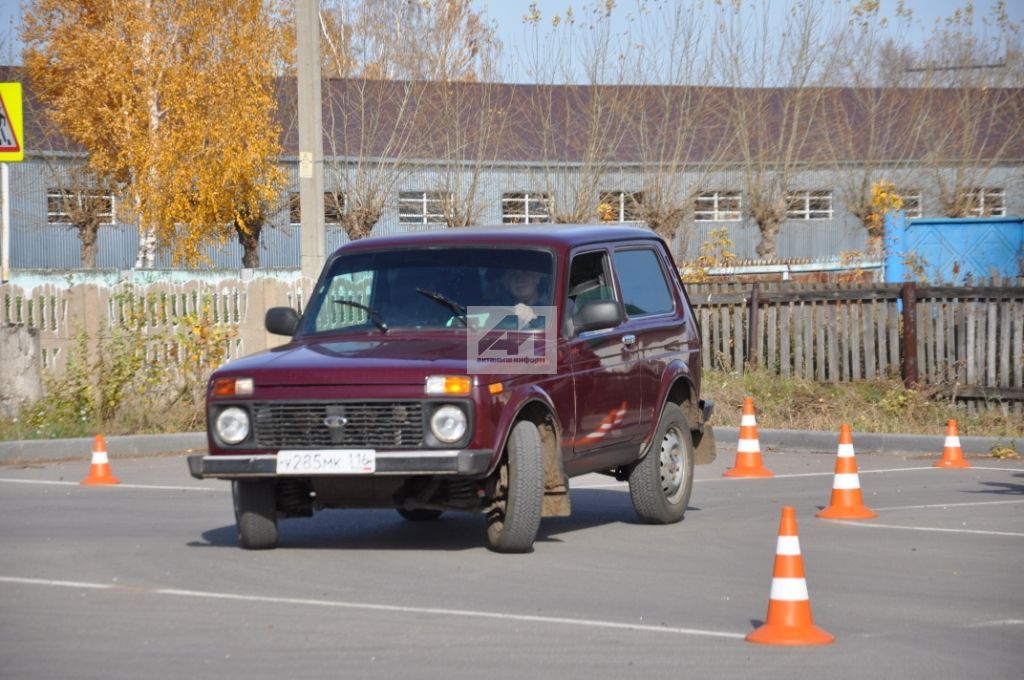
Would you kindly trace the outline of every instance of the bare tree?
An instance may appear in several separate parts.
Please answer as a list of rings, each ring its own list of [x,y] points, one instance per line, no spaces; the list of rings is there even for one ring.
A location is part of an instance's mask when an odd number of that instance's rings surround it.
[[[523,139],[536,150],[537,158],[531,174],[549,198],[548,212],[552,221],[563,223],[593,222],[598,218],[599,193],[604,190],[613,170],[620,168],[625,146],[641,91],[630,81],[637,71],[630,60],[630,28],[622,28],[613,18],[614,2],[596,2],[582,7],[578,15],[571,9],[546,21],[534,4],[525,19],[530,32],[529,51],[525,53],[527,75],[537,86],[520,90],[520,101],[525,108],[522,118],[533,122],[534,129],[523,129]]]
[[[792,185],[793,176],[801,169],[828,161],[827,153],[819,142],[826,134],[822,103],[826,91],[820,86],[828,81],[837,64],[837,52],[833,47],[845,39],[846,22],[836,19],[837,7],[795,1],[783,2],[785,28],[780,32],[770,17],[774,2],[754,9],[736,3],[719,7],[717,17],[719,41],[714,45],[721,76],[732,89],[726,105],[744,185],[747,211],[760,230],[761,238],[755,252],[764,259],[777,255],[776,238],[788,211],[788,193],[797,188]]]
[[[637,70],[632,79],[640,86],[635,108],[630,116],[628,147],[636,150],[642,189],[638,212],[646,224],[670,243],[683,231],[679,249],[685,252],[688,232],[693,223],[695,199],[700,192],[709,189],[714,175],[724,169],[723,156],[729,148],[729,130],[721,89],[708,86],[715,80],[712,43],[715,33],[702,6],[678,3],[666,14],[639,12],[631,42],[637,47],[632,66]]]
[[[1021,58],[1020,26],[1010,20],[1002,3],[997,3],[990,16],[980,20],[975,16],[972,3],[968,3],[945,21],[935,25],[920,49],[909,53],[912,65],[905,69],[918,86],[929,88],[928,134],[929,146],[924,159],[926,168],[939,192],[940,207],[946,216],[959,217],[984,213],[985,209],[978,199],[978,191],[984,188],[995,168],[1013,159],[1019,159],[1024,148],[1024,94],[1020,89],[1024,83],[1024,62]]]
[[[403,2],[399,0],[339,0],[321,11],[321,24],[325,40],[325,73],[343,76],[348,80],[326,80],[324,90],[328,106],[325,118],[329,151],[327,161],[330,178],[341,193],[339,218],[350,240],[368,235],[388,204],[396,198],[396,189],[409,172],[412,160],[437,157],[436,130],[445,130],[443,148],[457,158],[460,151],[469,155],[467,130],[452,130],[451,121],[435,114],[450,114],[463,107],[467,90],[454,89],[454,83],[483,80],[493,76],[500,44],[481,13],[474,10],[466,0]],[[453,187],[446,193],[475,197],[477,173],[466,188]],[[447,208],[455,222],[471,219],[472,215],[456,216],[454,201]],[[461,174],[450,174],[450,181],[464,181]],[[474,133],[482,138],[486,130]]]
[[[919,158],[929,135],[929,93],[927,89],[907,87],[906,71],[894,67],[890,60],[903,61],[908,53],[893,45],[888,33],[904,34],[909,31],[912,15],[901,5],[893,17],[882,16],[878,3],[862,2],[852,7],[850,21],[851,30],[836,48],[841,55],[822,103],[828,122],[826,135],[821,141],[827,148],[841,203],[864,227],[867,239],[867,253],[878,258],[884,253],[884,219],[872,188],[882,182],[890,182],[909,200],[911,191],[920,191],[923,178]]]

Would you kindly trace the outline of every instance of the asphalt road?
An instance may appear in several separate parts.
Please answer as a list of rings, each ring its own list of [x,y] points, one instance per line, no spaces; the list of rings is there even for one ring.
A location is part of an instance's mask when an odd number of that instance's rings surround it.
[[[573,480],[573,517],[544,520],[534,553],[502,556],[485,550],[482,516],[452,514],[433,524],[409,524],[392,511],[327,511],[311,519],[282,521],[282,547],[269,553],[238,550],[227,482],[192,480],[181,457],[113,460],[120,487],[79,487],[89,462],[0,467],[0,678],[692,678],[1024,678],[1024,594],[1020,572],[1024,550],[1024,463],[975,458],[969,471],[931,468],[933,458],[858,454],[865,503],[881,515],[875,520],[842,524],[813,517],[830,496],[834,455],[806,453],[766,453],[773,480],[722,479],[734,455],[722,450],[715,464],[699,467],[686,521],[669,527],[637,524],[625,485],[597,475]],[[833,645],[795,648],[754,645],[742,639],[766,614],[779,519],[782,505],[795,505],[815,624],[837,636]]]

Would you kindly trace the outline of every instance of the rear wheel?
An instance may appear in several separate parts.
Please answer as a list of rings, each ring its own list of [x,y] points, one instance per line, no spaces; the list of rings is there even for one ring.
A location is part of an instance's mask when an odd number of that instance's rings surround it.
[[[409,521],[416,522],[434,521],[440,518],[444,511],[439,510],[419,508],[413,509],[398,508],[397,511],[400,516]]]
[[[489,548],[497,552],[510,553],[530,552],[540,525],[544,491],[544,477],[543,454],[540,434],[536,425],[528,421],[520,421],[514,427],[510,435],[502,462],[497,472],[498,476],[493,504],[488,513],[487,535]]]
[[[660,524],[674,523],[683,519],[691,494],[693,478],[694,452],[690,428],[682,410],[675,404],[670,402],[665,405],[656,434],[645,457],[635,465],[629,476],[629,486],[632,503],[637,514],[646,522]]]
[[[271,549],[277,547],[278,537],[275,484],[273,480],[248,481],[237,480],[232,482],[232,488],[235,514],[239,535],[239,546],[250,550]]]

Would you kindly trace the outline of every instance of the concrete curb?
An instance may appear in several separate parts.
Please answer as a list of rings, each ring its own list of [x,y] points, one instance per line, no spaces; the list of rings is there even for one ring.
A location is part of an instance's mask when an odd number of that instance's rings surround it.
[[[164,434],[116,436],[106,438],[108,452],[113,456],[138,456],[160,454],[183,454],[194,451],[205,451],[207,446],[206,434],[202,432]],[[75,459],[90,460],[93,438],[64,439],[13,441],[0,441],[0,464],[18,461]],[[858,453],[925,453],[941,455],[944,442],[944,434],[928,435],[912,435],[854,432],[854,446]],[[764,450],[792,450],[836,454],[838,433],[815,431],[760,429],[759,440]],[[1014,446],[1018,453],[1024,454],[1024,437],[1016,439],[991,437],[963,436],[960,441],[965,454],[984,454],[997,444]],[[735,446],[738,439],[738,427],[715,427],[716,444],[723,446]]]
[[[184,453],[195,450],[205,451],[207,446],[206,432],[162,434],[117,436],[105,437],[108,453],[112,456],[130,456],[175,453]],[[63,439],[11,441],[0,441],[0,463],[25,460],[57,460],[79,458],[85,461],[90,460],[94,438]]]
[[[925,453],[942,454],[945,436],[944,432],[931,435],[853,432],[854,446],[857,453]],[[835,454],[838,441],[838,432],[759,429],[759,441],[763,450],[799,450]],[[1024,439],[972,436],[960,436],[961,446],[965,454],[987,453],[996,444],[1013,446],[1018,453],[1024,453]],[[715,427],[716,445],[733,445],[737,443],[739,427]]]

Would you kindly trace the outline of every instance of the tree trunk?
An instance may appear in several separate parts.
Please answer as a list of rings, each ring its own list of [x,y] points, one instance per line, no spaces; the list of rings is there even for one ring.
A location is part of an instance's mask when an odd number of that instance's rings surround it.
[[[235,227],[239,242],[243,249],[242,264],[243,267],[253,269],[259,267],[260,263],[260,258],[259,249],[262,224],[252,224],[247,228],[243,228],[236,220]]]
[[[91,269],[96,267],[96,261],[98,253],[98,224],[79,225],[78,233],[81,243],[80,251],[81,265],[84,268]]]
[[[780,229],[781,223],[773,221],[758,222],[758,227],[761,233],[761,239],[756,248],[757,254],[763,259],[777,259],[777,248],[776,241],[778,233]]]

